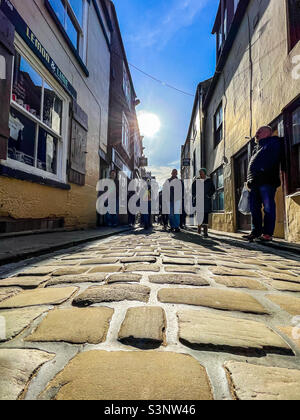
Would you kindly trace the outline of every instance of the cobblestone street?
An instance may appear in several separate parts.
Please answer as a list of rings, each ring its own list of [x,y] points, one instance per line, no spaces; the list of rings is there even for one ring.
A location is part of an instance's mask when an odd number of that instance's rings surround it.
[[[161,400],[300,399],[300,257],[288,252],[222,238],[205,240],[192,233],[167,234],[158,228],[148,235],[139,230],[92,242],[13,265],[0,267],[0,399],[35,399]]]

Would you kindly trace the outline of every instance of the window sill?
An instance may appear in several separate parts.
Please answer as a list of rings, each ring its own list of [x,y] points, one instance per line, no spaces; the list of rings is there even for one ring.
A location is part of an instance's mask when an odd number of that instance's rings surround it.
[[[46,178],[23,171],[18,169],[14,169],[0,164],[0,176],[6,177],[28,182],[35,183],[46,186],[54,188],[56,188],[64,190],[70,190],[71,186],[67,184],[47,178]]]
[[[86,66],[82,60],[78,52],[73,45],[68,36],[65,30],[58,19],[53,9],[48,0],[45,0],[45,4],[47,9],[63,36],[68,45],[76,59],[82,70],[86,76],[87,77],[89,77],[89,72]]]

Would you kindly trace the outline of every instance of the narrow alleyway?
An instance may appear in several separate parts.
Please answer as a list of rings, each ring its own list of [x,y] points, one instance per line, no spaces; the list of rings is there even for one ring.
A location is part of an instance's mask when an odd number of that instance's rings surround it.
[[[300,305],[300,258],[294,254],[236,242],[224,238],[204,240],[195,235],[186,233],[166,234],[158,228],[147,235],[139,230],[86,244],[14,265],[0,267],[0,382],[0,399],[81,399],[124,400],[293,399],[300,399]]]

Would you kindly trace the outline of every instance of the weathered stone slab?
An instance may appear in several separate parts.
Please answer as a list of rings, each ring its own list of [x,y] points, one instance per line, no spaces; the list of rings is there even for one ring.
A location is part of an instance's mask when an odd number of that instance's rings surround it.
[[[290,296],[278,295],[269,295],[266,297],[274,303],[278,305],[285,311],[292,315],[296,316],[300,315],[300,298]]]
[[[171,265],[169,266],[165,266],[164,268],[165,272],[170,273],[188,273],[197,274],[199,270],[200,269],[194,266],[181,266],[179,265],[175,266]]]
[[[139,283],[142,278],[142,275],[138,274],[126,273],[121,273],[123,274],[118,274],[110,275],[107,280],[108,285],[109,284],[114,283],[129,283],[134,282]]]
[[[25,277],[14,277],[0,280],[0,286],[3,287],[11,287],[15,286],[20,287],[24,289],[33,289],[38,287],[44,283],[46,283],[49,278],[50,277],[43,277],[35,276],[27,277],[23,276]]]
[[[88,274],[103,273],[112,273],[119,272],[122,270],[123,266],[121,265],[100,265],[93,268],[88,271]]]
[[[158,257],[160,256],[160,252],[156,251],[151,251],[147,252],[136,252],[136,256],[143,257]],[[130,256],[129,254],[128,256]]]
[[[11,288],[6,288],[0,288],[0,302],[1,302],[22,292],[22,289],[20,288],[15,287]]]
[[[284,281],[273,280],[269,279],[271,280],[264,280],[265,283],[269,285],[275,289],[279,291],[299,292],[300,292],[300,281],[299,283],[295,283]]]
[[[32,306],[49,305],[57,305],[62,303],[68,300],[79,288],[73,287],[67,287],[65,288],[54,288],[40,289],[36,289],[32,291],[25,291],[0,303],[0,308],[19,308]]]
[[[25,341],[34,342],[66,342],[74,344],[98,344],[105,341],[110,322],[114,312],[113,309],[101,307],[102,308],[78,308],[56,309],[50,312],[47,316],[32,334],[25,339]]]
[[[161,267],[159,265],[155,264],[130,264],[125,266],[125,271],[128,272],[159,272]]]
[[[215,275],[219,275],[224,276],[228,275],[229,276],[233,276],[250,277],[261,278],[257,272],[241,269],[237,269],[226,267],[213,267],[209,270]]]
[[[224,261],[217,260],[216,262],[218,266],[226,268],[232,268],[242,270],[244,269],[249,270],[255,269],[255,266],[248,264],[237,263],[232,261]]]
[[[210,285],[208,281],[202,277],[200,276],[193,275],[187,274],[188,275],[180,274],[162,274],[160,275],[150,276],[148,280],[152,283],[161,284],[178,284],[182,285],[201,286],[208,286]]]
[[[166,344],[165,341],[166,319],[164,310],[159,307],[137,307],[128,309],[125,319],[119,332],[118,339],[124,344],[144,349],[157,348],[164,344]]]
[[[274,280],[279,280],[292,282],[300,284],[300,277],[291,273],[288,274],[284,273],[279,273],[263,271],[259,271],[260,274],[265,277],[270,278]]]
[[[282,338],[271,330],[263,323],[225,316],[218,313],[203,311],[188,310],[181,311],[177,314],[179,321],[179,339],[186,345],[190,347],[202,350],[208,350],[230,352],[240,354],[252,354],[255,352],[265,355],[266,353],[293,354],[292,350]]]
[[[208,307],[228,311],[237,311],[249,313],[268,314],[268,312],[258,301],[248,294],[243,292],[212,288],[190,289],[186,289],[182,288],[178,289],[174,288],[175,289],[161,289],[158,293],[158,298],[161,302],[166,303],[184,304],[191,305]]]
[[[105,400],[110,401],[125,400],[168,400],[172,401],[181,400],[212,400],[213,398],[208,378],[205,370],[192,356],[167,352],[150,351],[146,352],[137,351],[129,352],[117,352],[91,351],[78,354],[49,384],[46,389],[41,395],[40,399],[49,399],[54,395],[54,400]],[[88,380],[83,379],[88,377]]]
[[[93,304],[105,302],[117,302],[127,300],[131,301],[135,301],[148,302],[150,293],[150,288],[137,284],[111,284],[113,285],[108,285],[89,288],[78,296],[73,300],[73,305],[78,306],[89,306]]]
[[[6,341],[10,340],[15,337],[19,334],[26,328],[37,318],[47,311],[49,309],[46,307],[40,307],[38,308],[28,308],[18,309],[6,311],[0,311],[0,317],[5,320],[5,337],[0,335],[0,341]]]
[[[113,257],[115,258],[109,257],[111,258],[99,258],[89,259],[85,260],[80,263],[81,266],[88,265],[92,266],[93,265],[100,265],[115,264],[118,262],[118,258]]]
[[[197,260],[197,264],[203,266],[213,266],[218,264],[212,260],[214,259],[205,259],[201,258]]]
[[[59,285],[64,284],[69,284],[90,283],[100,283],[104,282],[107,275],[108,274],[102,273],[97,273],[95,274],[91,274],[73,275],[53,277],[46,283],[46,287]]]
[[[181,265],[195,265],[195,260],[187,258],[179,258],[171,257],[173,258],[168,257],[164,257],[163,260],[163,264]]]
[[[244,288],[252,290],[267,290],[267,288],[261,283],[259,281],[252,278],[245,277],[231,276],[214,276],[213,279],[215,281],[219,284],[225,285],[225,286],[233,288]]]
[[[0,378],[0,400],[16,400],[22,398],[22,393],[27,387],[33,374],[44,364],[52,360],[55,356],[54,354],[50,354],[42,351],[36,350],[6,349],[0,349],[0,369],[1,373]]]
[[[158,260],[157,259],[156,257],[150,257],[137,256],[133,257],[127,257],[121,258],[120,262],[123,263],[154,263]]]
[[[278,329],[291,339],[296,345],[300,350],[300,319],[299,321],[299,326],[287,327],[278,327]]]
[[[285,400],[300,400],[300,370],[296,370],[273,367],[266,367],[264,366],[238,362],[227,362],[225,365],[229,382],[233,397],[239,400],[276,400],[280,401]]]
[[[20,273],[18,273],[18,276],[24,276],[28,277],[37,276],[46,276],[52,273],[56,270],[60,268],[61,267],[51,266],[43,266],[39,267],[35,267],[29,268],[26,270]]]
[[[52,273],[52,276],[61,276],[76,275],[83,274],[87,272],[89,268],[87,267],[63,267],[65,268],[60,268]]]

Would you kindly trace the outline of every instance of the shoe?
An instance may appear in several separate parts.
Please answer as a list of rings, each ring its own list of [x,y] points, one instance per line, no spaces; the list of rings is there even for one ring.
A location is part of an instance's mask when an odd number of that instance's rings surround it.
[[[178,229],[175,229],[176,234],[177,233],[181,232],[180,228],[176,228]]]
[[[273,241],[273,237],[269,235],[264,235],[266,234],[262,235],[259,239],[260,241],[265,243],[269,243]]]
[[[254,240],[259,238],[259,237],[251,233],[250,235],[246,235],[242,236],[242,238],[250,242],[253,242]]]

